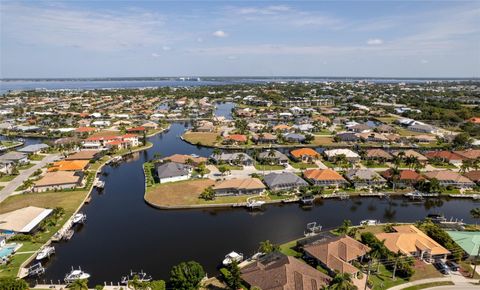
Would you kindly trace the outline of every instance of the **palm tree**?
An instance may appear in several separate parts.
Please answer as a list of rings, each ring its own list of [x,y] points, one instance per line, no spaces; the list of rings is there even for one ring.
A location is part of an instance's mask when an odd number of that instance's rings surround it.
[[[335,276],[332,280],[328,289],[337,290],[354,290],[358,288],[352,283],[351,275],[347,273],[339,273],[335,275]]]
[[[400,171],[398,167],[396,166],[392,168],[391,169],[391,179],[393,191],[395,191],[396,182],[399,180],[400,180]]]
[[[215,156],[219,156],[221,154],[221,150],[219,148],[215,148],[213,151],[213,155]]]
[[[76,279],[78,280],[74,280],[68,287],[69,289],[76,290],[88,290],[88,280],[86,279]]]

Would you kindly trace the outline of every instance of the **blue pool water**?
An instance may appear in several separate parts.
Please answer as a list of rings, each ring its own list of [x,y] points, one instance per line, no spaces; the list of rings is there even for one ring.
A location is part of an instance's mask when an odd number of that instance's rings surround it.
[[[12,254],[17,246],[16,244],[10,244],[0,249],[0,259],[7,257]]]

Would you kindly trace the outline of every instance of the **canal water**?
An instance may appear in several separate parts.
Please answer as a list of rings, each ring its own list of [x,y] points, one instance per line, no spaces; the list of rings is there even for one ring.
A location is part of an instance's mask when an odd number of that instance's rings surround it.
[[[157,279],[167,279],[172,266],[183,261],[195,260],[201,263],[209,274],[216,274],[216,267],[225,254],[233,250],[250,255],[257,249],[259,242],[268,239],[276,243],[282,243],[302,236],[306,223],[315,221],[327,228],[338,226],[345,219],[349,219],[355,224],[364,219],[378,219],[382,221],[413,221],[424,218],[428,213],[441,213],[471,222],[469,210],[480,205],[469,200],[454,200],[423,203],[414,203],[401,199],[388,201],[375,198],[368,198],[344,200],[325,200],[308,209],[302,209],[296,204],[267,206],[265,210],[260,212],[250,212],[244,209],[159,210],[151,207],[144,202],[144,178],[142,168],[144,162],[152,159],[157,152],[164,156],[176,153],[209,156],[212,149],[198,147],[183,142],[179,137],[185,129],[187,124],[174,123],[168,132],[150,138],[153,147],[136,155],[130,160],[116,167],[104,167],[106,186],[103,194],[94,193],[92,202],[82,210],[89,216],[86,225],[77,232],[69,242],[56,244],[56,254],[47,265],[45,280],[61,281],[72,266],[80,267],[92,275],[90,285],[100,284],[106,281],[118,282],[122,275],[132,270],[144,270]]]

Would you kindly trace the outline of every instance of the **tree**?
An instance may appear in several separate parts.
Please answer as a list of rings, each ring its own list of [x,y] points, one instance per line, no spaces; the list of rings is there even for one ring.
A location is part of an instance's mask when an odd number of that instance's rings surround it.
[[[25,290],[29,289],[27,282],[22,279],[17,279],[13,277],[3,277],[1,278],[0,279],[0,290]]]
[[[259,251],[260,252],[267,254],[272,252],[280,250],[278,245],[275,245],[268,240],[267,240],[265,241],[260,242]]]
[[[153,280],[155,281],[148,282],[147,285],[149,290],[165,290],[166,288],[165,281],[161,280]]]
[[[227,172],[230,170],[225,166],[223,165],[221,166],[219,166],[218,168],[219,172],[223,175],[222,176]]]
[[[349,220],[344,220],[342,224],[337,230],[338,233],[342,234],[349,235],[350,231],[350,227],[352,226],[352,222]]]
[[[210,185],[209,187],[205,188],[201,194],[200,193],[200,198],[204,199],[205,200],[214,200],[215,198],[215,193],[212,187]]]
[[[194,261],[187,262],[183,262],[173,267],[170,272],[170,279],[169,283],[172,288],[177,289],[181,289],[190,290],[199,289],[200,284],[201,280],[205,277],[205,272],[202,266],[198,263]]]
[[[470,210],[470,215],[473,217],[471,218],[478,220],[476,219],[480,219],[480,208],[475,208]]]
[[[347,273],[339,273],[335,275],[335,277],[331,280],[330,285],[331,286],[327,289],[338,290],[356,290],[357,288],[352,282],[351,275]]]
[[[205,164],[206,163],[202,162],[197,166],[196,170],[199,175],[200,173],[200,175],[202,179],[207,172],[207,169]]]
[[[78,290],[88,290],[88,280],[86,279],[76,279],[78,280],[74,280],[68,287],[69,289]]]
[[[213,152],[212,152],[214,156],[218,156],[221,155],[222,151],[218,148],[213,149]]]
[[[470,136],[466,133],[459,133],[461,134],[457,134],[454,138],[452,144],[454,148],[464,148],[469,146],[470,144],[471,146],[471,140]]]
[[[305,137],[305,142],[309,144],[313,141],[314,141],[315,138],[314,135],[310,134],[306,134]]]
[[[222,272],[225,282],[230,289],[232,289],[236,290],[240,288],[241,288],[241,274],[239,266],[238,268],[238,264],[236,261],[232,261],[232,262],[228,267],[228,268],[223,270]]]

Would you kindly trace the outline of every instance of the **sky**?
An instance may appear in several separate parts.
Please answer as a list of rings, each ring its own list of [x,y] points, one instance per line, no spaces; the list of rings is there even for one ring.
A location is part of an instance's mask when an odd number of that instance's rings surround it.
[[[480,77],[480,1],[341,1],[112,1],[0,1],[0,78],[11,78],[202,76],[347,76],[370,77]]]

